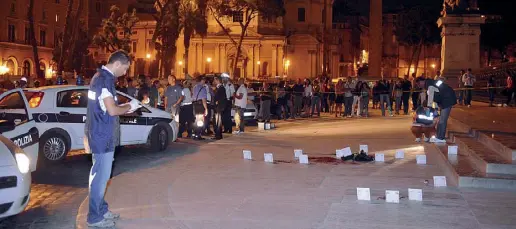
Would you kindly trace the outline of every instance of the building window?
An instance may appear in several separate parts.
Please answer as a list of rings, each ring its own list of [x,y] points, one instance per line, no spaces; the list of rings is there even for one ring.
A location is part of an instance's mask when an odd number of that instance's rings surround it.
[[[322,11],[321,22],[324,23],[325,23],[325,18],[326,12],[324,8]]]
[[[123,30],[122,32],[121,30],[119,33],[119,36],[123,36],[124,34]]]
[[[305,8],[298,8],[298,22],[305,22]]]
[[[15,34],[15,26],[11,24],[9,24],[8,27],[8,41],[11,42],[15,42],[16,37]]]
[[[10,12],[11,14],[15,14],[16,12],[16,0],[13,0],[11,3],[10,8]]]
[[[60,3],[60,0],[55,0],[55,3],[58,4]]]
[[[133,35],[137,35],[137,31],[135,30],[133,31],[132,32]]]
[[[132,43],[132,52],[135,53],[137,52],[137,43],[138,42],[134,41]]]
[[[31,76],[31,63],[27,60],[26,59],[23,63],[23,75],[27,76]]]
[[[41,30],[40,33],[40,46],[46,46],[46,32],[45,30]]]
[[[42,20],[45,21],[47,17],[46,12],[45,8],[44,10],[43,8],[42,15]]]
[[[57,47],[59,44],[59,37],[56,32],[55,34],[54,32],[54,45],[53,43],[54,47]]]
[[[243,22],[243,12],[241,11],[233,11],[232,16],[232,21],[235,22]]]
[[[344,56],[342,53],[339,58],[340,63],[341,62],[344,62]]]
[[[59,13],[56,13],[55,18],[56,22],[59,22]]]
[[[25,44],[30,44],[31,42],[31,36],[30,29],[27,25],[25,28],[25,41],[24,39]]]
[[[98,1],[97,0],[95,7],[97,13],[100,13],[101,9],[101,3]]]
[[[153,35],[152,34],[155,32],[153,30],[149,30],[149,34]]]

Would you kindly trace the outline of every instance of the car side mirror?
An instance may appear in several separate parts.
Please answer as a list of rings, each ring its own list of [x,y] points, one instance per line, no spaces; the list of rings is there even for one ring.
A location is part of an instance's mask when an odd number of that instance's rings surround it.
[[[4,120],[0,120],[0,133],[2,133],[14,130],[16,125],[15,125],[14,121]]]

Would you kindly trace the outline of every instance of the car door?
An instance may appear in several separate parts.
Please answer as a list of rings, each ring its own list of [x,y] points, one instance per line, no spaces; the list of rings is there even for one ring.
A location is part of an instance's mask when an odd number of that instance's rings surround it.
[[[63,129],[67,131],[70,136],[71,140],[71,149],[82,149],[84,146],[83,140],[84,136],[84,128],[86,116],[87,109],[88,95],[88,89],[81,88],[79,89],[73,89],[58,91],[55,98],[56,98],[56,115],[59,126]]]
[[[37,166],[39,146],[39,133],[32,116],[27,99],[22,89],[17,88],[6,92],[0,95],[0,120],[5,120],[9,122],[14,122],[15,126],[14,130],[4,132],[2,135],[8,138],[21,148],[22,148],[27,155],[30,161],[30,172],[35,171]]]
[[[146,138],[148,132],[151,127],[147,126],[147,114],[148,110],[142,107],[143,113],[136,112],[132,113],[124,114],[120,116],[120,132],[121,130],[120,140],[122,145],[141,144],[146,143],[147,139]],[[122,93],[117,92],[117,99],[119,104],[129,103],[133,98],[130,97]]]

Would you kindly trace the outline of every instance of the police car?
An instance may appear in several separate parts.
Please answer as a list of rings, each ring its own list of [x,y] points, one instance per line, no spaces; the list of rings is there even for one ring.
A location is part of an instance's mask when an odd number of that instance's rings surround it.
[[[84,126],[86,117],[88,94],[88,86],[64,85],[35,88],[28,88],[21,91],[17,89],[6,92],[0,96],[0,120],[3,115],[7,117],[25,114],[25,119],[17,118],[17,122],[29,121],[35,123],[36,130],[39,134],[39,154],[48,161],[62,161],[70,150],[84,149]],[[161,151],[166,149],[171,141],[175,141],[177,137],[177,124],[167,112],[147,106],[143,106],[133,113],[120,116],[121,145],[147,144],[155,151]],[[121,104],[129,102],[134,98],[118,91],[116,99]],[[20,139],[20,144],[28,144],[31,139]]]
[[[0,210],[0,219],[17,214],[24,210],[28,203],[31,184],[31,171],[35,171],[38,154],[37,150],[38,134],[33,122],[29,121],[15,123],[14,121],[4,120],[0,120]],[[29,132],[22,133],[28,128]]]

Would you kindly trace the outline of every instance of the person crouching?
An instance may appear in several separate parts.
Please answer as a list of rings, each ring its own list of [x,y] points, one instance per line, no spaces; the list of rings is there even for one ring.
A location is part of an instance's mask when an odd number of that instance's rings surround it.
[[[421,139],[424,139],[425,142],[429,142],[430,138],[436,135],[436,125],[438,122],[438,117],[439,115],[436,109],[429,107],[418,107],[414,115],[414,121],[412,124],[411,130],[416,139],[414,140],[417,142],[421,142]]]

